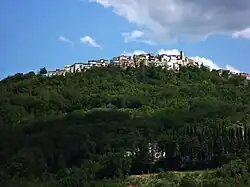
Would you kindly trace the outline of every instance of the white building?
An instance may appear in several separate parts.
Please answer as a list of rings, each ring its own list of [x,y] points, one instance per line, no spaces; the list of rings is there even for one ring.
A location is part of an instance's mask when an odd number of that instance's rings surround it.
[[[91,67],[104,67],[108,66],[108,60],[102,59],[98,60],[88,60],[88,65]]]
[[[66,73],[65,70],[56,69],[55,71],[49,71],[47,72],[47,76],[51,77],[54,76],[65,76]]]
[[[130,56],[120,55],[122,56],[114,57],[111,61],[110,59],[110,64],[114,66],[123,67],[123,68],[130,67],[134,67],[135,65],[134,66],[134,61],[132,57]]]

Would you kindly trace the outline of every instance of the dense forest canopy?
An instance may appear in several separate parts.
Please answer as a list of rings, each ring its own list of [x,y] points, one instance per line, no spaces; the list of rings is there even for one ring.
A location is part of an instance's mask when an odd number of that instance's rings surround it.
[[[230,161],[234,156],[243,156],[248,152],[250,143],[250,129],[248,125],[250,121],[250,83],[243,77],[233,75],[226,71],[221,73],[215,70],[211,71],[206,67],[182,67],[178,72],[154,67],[146,67],[121,69],[116,67],[94,68],[87,72],[48,77],[32,73],[15,75],[0,81],[0,176],[4,181],[8,181],[14,177],[21,178],[40,178],[45,174],[56,176],[57,186],[68,186],[63,182],[78,180],[77,176],[83,176],[80,183],[85,187],[90,181],[101,180],[108,178],[122,178],[130,174],[137,174],[173,170],[177,171],[188,170],[199,170],[220,167]]]

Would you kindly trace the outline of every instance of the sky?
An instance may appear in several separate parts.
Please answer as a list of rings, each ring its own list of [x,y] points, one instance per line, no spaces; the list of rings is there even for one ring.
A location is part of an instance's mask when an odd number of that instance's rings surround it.
[[[84,61],[103,58],[108,59],[124,54],[130,55],[147,52],[172,54],[177,53],[181,50],[188,56],[212,68],[218,69],[223,68],[238,72],[245,72],[250,73],[250,0],[244,0],[153,0],[42,0],[38,1],[30,0],[0,0],[0,79],[16,73],[25,73],[31,71],[38,72],[40,68],[45,67],[49,70],[61,69],[67,64],[72,64],[77,61]]]

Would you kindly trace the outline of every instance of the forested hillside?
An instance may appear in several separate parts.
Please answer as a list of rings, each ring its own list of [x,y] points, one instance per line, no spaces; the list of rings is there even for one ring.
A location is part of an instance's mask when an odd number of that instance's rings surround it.
[[[68,74],[64,76],[46,77],[32,73],[26,74],[18,74],[0,81],[0,177],[4,186],[39,186],[70,186],[74,187],[105,186],[105,181],[113,179],[106,186],[124,186],[128,184],[115,182],[131,174],[154,173],[166,171],[184,171],[223,168],[210,175],[211,179],[225,177],[237,177],[246,183],[248,166],[247,155],[250,146],[250,83],[241,76],[232,75],[228,72],[210,71],[207,67],[183,67],[177,72],[154,67],[146,67],[122,69],[113,67],[103,68],[96,68],[84,73]],[[235,158],[240,168],[233,174],[226,164]],[[176,186],[186,186],[180,182]],[[238,182],[233,180],[229,184],[234,184]],[[28,184],[24,181],[33,181]],[[215,186],[214,183],[206,186]]]

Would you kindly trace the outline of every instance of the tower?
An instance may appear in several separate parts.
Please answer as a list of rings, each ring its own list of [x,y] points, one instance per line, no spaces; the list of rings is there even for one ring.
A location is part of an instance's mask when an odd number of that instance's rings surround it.
[[[182,51],[180,51],[180,59],[183,60],[184,60],[185,56],[184,57],[184,52]]]

